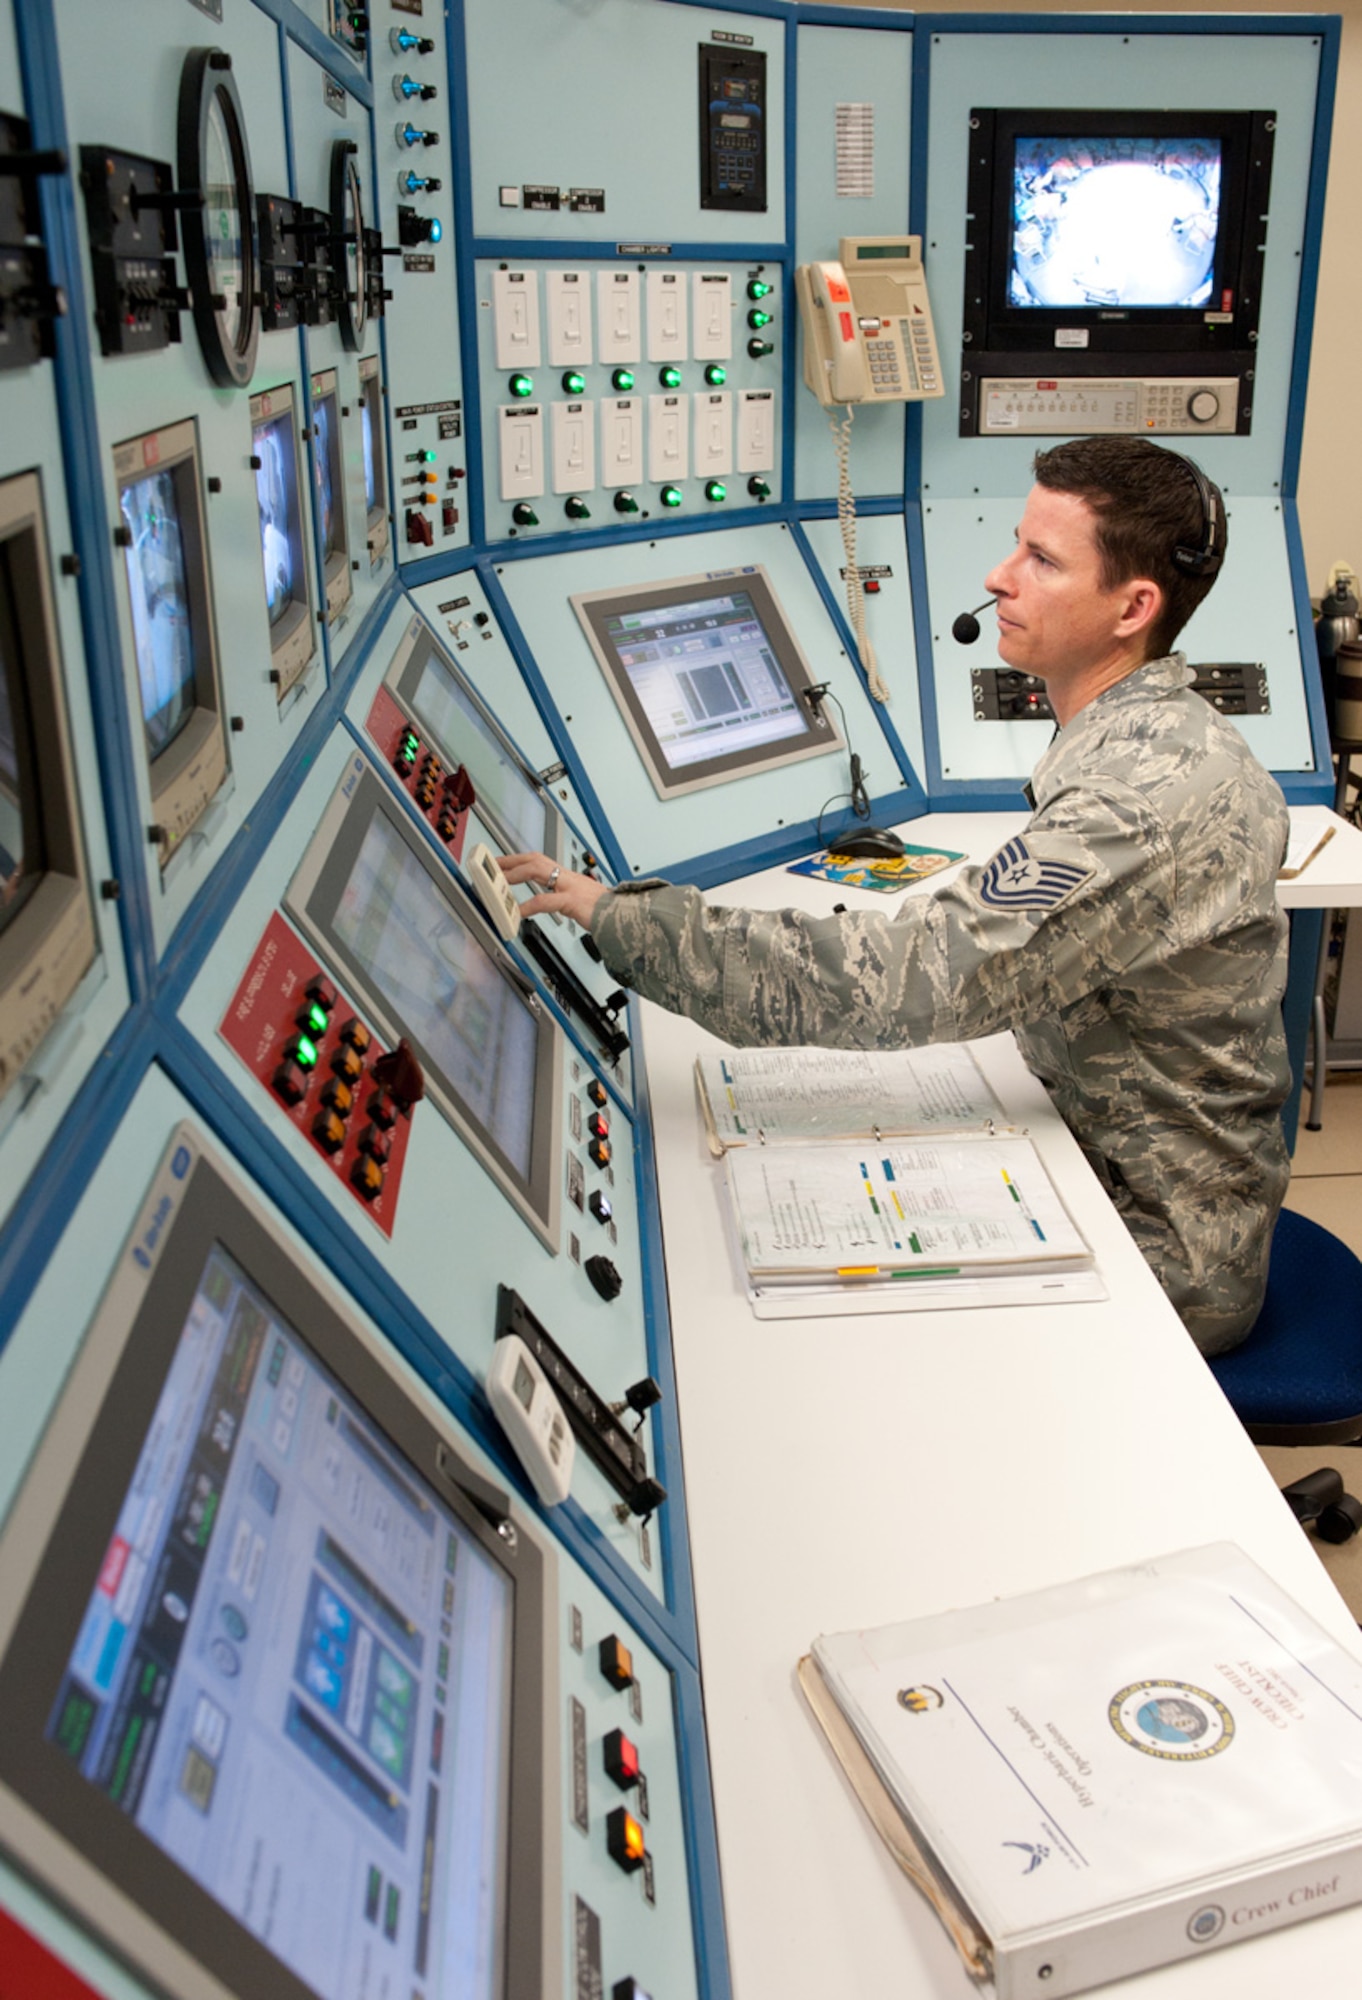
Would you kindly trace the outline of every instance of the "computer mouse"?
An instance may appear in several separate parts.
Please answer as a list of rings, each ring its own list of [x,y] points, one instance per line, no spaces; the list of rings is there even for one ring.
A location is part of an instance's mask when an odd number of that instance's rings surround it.
[[[899,858],[904,852],[904,842],[894,831],[871,826],[859,826],[843,831],[828,841],[828,851],[832,856],[856,859],[878,859]]]

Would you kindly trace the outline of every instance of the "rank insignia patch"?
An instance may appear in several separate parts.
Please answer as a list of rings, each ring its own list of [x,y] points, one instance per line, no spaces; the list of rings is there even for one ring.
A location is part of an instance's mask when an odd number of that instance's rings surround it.
[[[980,879],[978,892],[981,903],[994,908],[1043,910],[1052,908],[1093,877],[1095,871],[1068,863],[1040,860],[1031,854],[1023,839],[1019,837],[1006,844],[985,868]]]

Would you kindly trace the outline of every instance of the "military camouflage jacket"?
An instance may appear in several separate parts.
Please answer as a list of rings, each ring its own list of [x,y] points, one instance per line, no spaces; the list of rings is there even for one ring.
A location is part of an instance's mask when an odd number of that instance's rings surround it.
[[[1045,751],[1033,778],[1035,812],[1023,831],[992,858],[933,895],[908,896],[895,914],[766,912],[710,907],[696,890],[647,882],[624,885],[598,902],[591,929],[614,976],[732,1043],[880,1047],[972,1039],[1011,1028],[1198,1344],[1209,1353],[1233,1345],[1250,1328],[1261,1302],[1272,1230],[1289,1169],[1278,1113],[1289,1083],[1280,1009],[1286,974],[1286,925],[1274,893],[1289,824],[1280,791],[1235,730],[1194,692],[1181,654],[1138,669],[1083,708]]]

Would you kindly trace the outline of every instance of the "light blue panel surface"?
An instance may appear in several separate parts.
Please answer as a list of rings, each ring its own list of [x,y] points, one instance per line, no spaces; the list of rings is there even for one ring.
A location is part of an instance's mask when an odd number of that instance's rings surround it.
[[[392,17],[391,30],[411,33],[436,44],[429,54],[393,52],[388,24],[380,28],[373,41],[376,210],[388,248],[401,248],[399,208],[421,222],[435,221],[442,232],[439,244],[420,241],[383,260],[384,285],[393,295],[385,308],[384,330],[389,410],[395,459],[393,488],[397,560],[429,554],[424,544],[405,540],[405,516],[418,467],[408,456],[420,449],[437,449],[441,500],[449,500],[459,516],[451,530],[445,527],[442,505],[427,508],[436,552],[465,548],[470,538],[465,485],[450,478],[450,467],[463,468],[460,335],[455,287],[454,142],[444,11],[430,8],[418,17]],[[396,135],[409,124],[418,129],[439,131],[437,144],[407,147]],[[394,85],[403,79],[439,92],[433,100],[398,99]],[[411,174],[440,181],[437,191],[413,191],[398,184]],[[461,434],[450,436],[456,417]]]
[[[569,602],[569,594],[763,565],[816,682],[827,680],[845,708],[854,744],[863,756],[878,731],[860,673],[850,664],[807,569],[784,527],[773,525],[669,539],[660,545],[635,544],[505,564],[499,572],[514,610],[590,780],[612,815],[612,827],[636,875],[664,874],[691,859],[746,841],[777,839],[780,827],[814,819],[825,802],[849,789],[846,749],[663,801],[659,799]],[[889,791],[900,781],[887,750],[881,767]]]
[[[860,516],[857,521],[857,564],[860,569],[883,569],[879,592],[865,597],[867,631],[877,654],[880,673],[890,691],[890,702],[885,712],[893,724],[919,778],[925,780],[923,723],[919,696],[913,595],[909,575],[904,521],[901,514]],[[846,561],[840,529],[835,519],[804,522],[805,534],[838,601],[845,604],[844,570]],[[877,748],[857,738],[857,747],[863,756],[870,751],[867,785],[872,793],[880,791],[891,770]]]
[[[83,819],[85,855],[101,954],[55,1025],[0,1105],[0,1220],[10,1212],[43,1149],[58,1130],[129,999],[116,904],[100,899],[97,886],[112,874],[102,806],[97,751],[90,709],[76,579],[60,574],[60,558],[73,548],[63,468],[52,361],[41,361],[34,366],[0,372],[0,482],[16,473],[37,469],[41,474],[51,572],[50,583],[62,658],[76,790]],[[0,8],[0,110],[23,116],[24,100],[10,11]]]
[[[977,501],[937,500],[924,508],[924,528],[931,595],[931,626],[942,779],[1027,778],[1049,739],[1050,727],[1034,721],[977,722],[973,717],[970,674],[975,667],[997,667],[996,622],[990,612],[980,613],[981,637],[972,647],[961,647],[950,635],[954,615],[976,604],[983,593],[983,576],[1012,548],[1021,499]],[[1313,769],[1285,537],[1278,501],[1257,498],[1230,502],[1229,548],[1224,570],[1178,642],[1191,661],[1263,661],[1268,669],[1271,714],[1234,718],[1256,756],[1267,768],[1280,773]]]
[[[104,484],[103,508],[110,535],[119,515],[112,460],[113,445],[170,422],[197,417],[203,475],[223,483],[206,501],[225,712],[243,725],[227,739],[233,769],[226,787],[162,875],[151,846],[145,851],[158,954],[288,750],[321,689],[324,675],[315,668],[301,697],[280,711],[269,677],[270,655],[248,405],[248,393],[298,378],[299,340],[290,332],[261,335],[250,388],[221,390],[210,383],[189,314],[184,313],[181,343],[154,355],[100,357],[96,329],[89,328]],[[188,8],[168,11],[160,0],[130,0],[117,8],[92,8],[78,0],[59,0],[56,9],[71,148],[102,143],[175,163],[178,85],[185,55],[192,47],[219,46],[229,50],[245,116],[255,186],[269,192],[288,187],[277,27],[253,6],[232,6],[221,26]],[[106,545],[114,570],[128,715],[138,773],[138,820],[154,820],[142,746],[143,732],[123,561],[110,540]],[[94,303],[83,202],[76,192],[87,306]]]
[[[531,501],[539,526],[515,526],[512,500],[501,498],[499,409],[512,406],[509,370],[497,368],[493,312],[493,262],[477,265],[480,407],[483,446],[485,527],[488,542],[606,529],[629,535],[647,535],[648,521],[672,517],[659,498],[663,479],[676,484],[683,496],[677,516],[707,514],[719,521],[728,510],[752,505],[747,470],[738,471],[739,399],[743,391],[763,391],[769,396],[770,462],[759,470],[772,495],[781,493],[782,395],[780,359],[790,328],[782,324],[782,269],[773,263],[729,264],[720,258],[705,263],[667,264],[666,269],[684,272],[692,300],[695,279],[706,273],[727,273],[731,282],[732,353],[720,362],[727,379],[717,391],[730,397],[734,454],[720,475],[727,497],[717,504],[706,499],[707,476],[698,469],[696,404],[713,391],[705,382],[706,360],[678,360],[687,470],[684,477],[669,472],[654,479],[649,456],[662,363],[639,358],[626,364],[636,384],[627,394],[641,402],[643,423],[642,479],[624,478],[613,465],[601,401],[621,394],[611,385],[615,364],[602,361],[596,287],[598,271],[641,267],[629,261],[567,265],[561,260],[515,264],[538,289],[543,362],[532,371],[536,395],[525,405],[542,411],[544,474],[543,493]],[[587,384],[582,397],[569,398],[562,385],[564,367],[548,365],[547,273],[567,267],[588,273],[592,309],[593,363],[580,368]],[[553,407],[571,401],[588,403],[595,440],[596,482],[554,491],[552,443]],[[747,282],[758,276],[775,288],[759,305],[773,317],[760,336],[775,347],[771,356],[750,357]],[[648,352],[647,274],[640,273],[641,356]],[[639,511],[623,516],[614,507],[615,494],[624,488],[633,494]],[[591,518],[575,522],[565,513],[568,498],[585,498]],[[690,346],[693,312],[687,311],[687,342]]]
[[[680,6],[639,6],[636,0],[591,0],[591,5],[561,5],[561,0],[466,0],[473,213],[475,235],[564,241],[770,243],[784,239],[784,20],[734,11]],[[699,49],[717,28],[767,54],[767,212],[704,210],[699,201]],[[552,185],[563,190],[564,206],[557,214],[500,207],[501,185]],[[569,214],[566,191],[573,187],[605,190],[605,214]]]
[[[1252,436],[1196,439],[1195,456],[1231,497],[1276,491],[1281,471],[1321,46],[1311,35],[1175,34],[933,34],[927,230],[924,246],[947,395],[924,408],[924,496],[1024,493],[1038,439],[960,439],[957,434],[965,228],[967,120],[972,107],[1240,108],[1276,110],[1277,119]]]
[[[910,32],[800,25],[797,42],[796,263],[836,258],[841,236],[890,234],[908,228],[911,67],[914,38]],[[904,408],[892,405],[858,410],[854,425],[852,475],[855,490],[866,495],[901,494],[904,475]],[[803,385],[803,328],[797,336],[795,412],[796,488],[799,499],[834,497],[838,476],[825,412]],[[836,186],[836,108],[843,102],[872,105],[874,121],[874,193],[867,197],[839,197]],[[926,275],[933,290],[934,273],[929,261]]]
[[[519,1530],[537,1535],[546,1549],[549,1578],[545,1668],[559,1698],[548,1706],[549,1742],[558,1752],[545,1789],[549,1895],[560,1873],[561,1919],[550,1906],[549,1923],[561,1922],[563,2000],[577,1992],[571,1938],[573,1897],[581,1895],[600,1916],[607,1987],[631,1972],[670,2000],[693,2000],[698,1991],[673,1683],[676,1669],[644,1641],[566,1552],[516,1503]],[[148,1072],[104,1160],[80,1203],[0,1361],[0,1521],[7,1512],[176,1124],[192,1114],[184,1098],[160,1070]],[[5,1863],[0,1861],[0,1903],[108,2000],[142,2000],[149,1990]],[[638,1746],[650,1793],[647,1839],[657,1881],[657,1906],[646,1904],[638,1877],[625,1877],[606,1853],[605,1814],[625,1798],[603,1770],[602,1738],[620,1726]],[[415,1398],[454,1434],[459,1452],[498,1487],[501,1475],[422,1382],[393,1357]],[[588,1826],[585,1834],[572,1824],[573,1777],[569,1700],[579,1701],[586,1713]],[[599,1642],[617,1633],[633,1655],[639,1706],[606,1683],[597,1665]],[[333,1298],[337,1281],[284,1216],[252,1191],[287,1250]],[[343,1309],[373,1336],[378,1332],[348,1299]],[[573,1612],[581,1613],[582,1649],[571,1646]],[[698,1840],[707,1847],[712,1833],[701,1827]]]
[[[552,745],[530,699],[475,572],[462,572],[439,584],[424,586],[423,610],[428,625],[532,769],[542,771],[558,763]],[[347,703],[347,716],[395,792],[409,803],[413,822],[424,827],[430,847],[462,879],[445,849],[410,803],[410,792],[381,761],[365,726],[377,692],[412,621],[412,601],[399,596]],[[599,1002],[619,991],[619,982],[581,947],[581,933],[564,918],[544,917],[538,923],[570,969]],[[599,848],[599,836],[589,829],[567,778],[555,779],[550,796],[563,813],[576,821],[575,835],[561,861],[564,867],[580,868],[584,854]],[[606,1076],[628,1103],[633,1101],[633,1057],[628,1050]],[[496,853],[502,851],[496,834],[482,823],[474,805],[464,851],[481,839]],[[507,698],[533,730],[537,753],[506,723]],[[596,1061],[606,1062],[587,1027],[573,1019],[574,1029]],[[543,974],[521,945],[511,950],[542,986]],[[598,872],[609,880],[609,870],[598,862]]]
[[[347,607],[334,616],[327,630],[333,672],[358,630],[372,601],[394,570],[392,549],[375,562],[366,551],[366,510],[359,386],[359,355],[346,351],[338,325],[306,328],[304,338],[310,375],[330,368],[336,370],[341,411],[348,535],[354,592]],[[291,191],[307,205],[329,212],[332,150],[337,139],[349,139],[356,143],[366,218],[372,218],[374,177],[369,115],[349,92],[338,110],[336,88],[327,71],[296,44],[288,44],[288,74],[296,187]],[[371,320],[365,329],[362,352],[367,356],[378,352],[378,325]]]
[[[181,1010],[183,1021],[311,1185],[319,1189],[458,1358],[481,1380],[494,1344],[498,1284],[514,1287],[560,1345],[570,1352],[601,1393],[613,1399],[649,1371],[638,1200],[627,1117],[617,1109],[611,1117],[614,1161],[603,1177],[614,1206],[615,1243],[598,1223],[563,1199],[559,1255],[546,1248],[432,1104],[419,1106],[412,1122],[393,1237],[386,1239],[355,1198],[218,1037],[218,1026],[324,809],[355,752],[352,738],[338,730],[318,756],[254,877],[239,899]],[[616,1521],[617,1494],[580,1454],[572,1493],[601,1534],[655,1595],[664,1595],[655,1535],[645,1544],[635,1521]],[[584,1145],[570,1136],[570,1099],[582,1105],[590,1070],[569,1047],[565,1052],[563,1087],[564,1156],[557,1166],[562,1188],[568,1148],[584,1159]],[[600,1249],[617,1264],[625,1288],[611,1304],[599,1297],[570,1250],[575,1236],[583,1259]],[[588,1191],[602,1177],[587,1168]]]

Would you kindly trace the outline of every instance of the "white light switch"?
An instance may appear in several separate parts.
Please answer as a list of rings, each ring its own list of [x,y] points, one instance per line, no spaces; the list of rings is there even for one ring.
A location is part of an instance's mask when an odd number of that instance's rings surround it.
[[[737,472],[754,473],[773,470],[775,461],[775,444],[774,435],[775,401],[774,390],[741,390],[738,395],[737,424]]]
[[[731,473],[733,468],[733,430],[732,397],[729,392],[699,392],[694,396],[695,468],[697,477],[723,476]]]
[[[493,296],[495,331],[496,366],[503,370],[538,367],[541,357],[538,287],[537,275],[532,271],[499,270],[493,273]]]
[[[693,355],[698,360],[726,360],[732,357],[731,278],[729,273],[696,273],[692,282]]]
[[[687,429],[687,398],[680,394],[652,394],[649,400],[649,426],[648,449],[649,477],[652,482],[663,483],[685,480],[688,470]]]
[[[687,359],[687,290],[686,273],[679,271],[652,269],[647,274],[647,359],[654,362],[679,362]]]
[[[549,365],[580,368],[592,363],[592,323],[589,272],[573,271],[547,271],[545,278],[548,330],[547,345]]]
[[[595,486],[594,404],[589,401],[556,402],[551,405],[551,436],[554,494],[577,493]]]
[[[502,499],[509,500],[539,496],[544,492],[543,428],[541,406],[517,404],[499,407],[499,447]]]
[[[641,358],[640,289],[636,271],[611,268],[597,272],[597,309],[600,362],[605,364],[636,362]]]
[[[641,399],[634,397],[604,399],[601,404],[601,483],[603,487],[615,488],[637,484],[643,480],[643,428]]]

